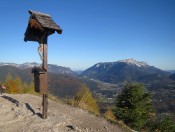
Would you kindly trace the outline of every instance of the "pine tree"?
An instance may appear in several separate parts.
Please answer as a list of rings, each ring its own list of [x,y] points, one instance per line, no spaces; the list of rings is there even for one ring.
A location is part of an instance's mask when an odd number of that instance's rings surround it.
[[[145,126],[150,117],[154,115],[153,111],[152,102],[152,98],[150,93],[146,93],[142,84],[134,83],[129,83],[127,84],[126,84],[121,94],[117,97],[116,102],[115,115],[117,119],[123,120],[125,124],[136,130],[139,130]]]
[[[149,131],[152,132],[152,131],[167,132],[175,132],[175,122],[170,116],[166,115],[161,115],[160,117],[156,119],[156,121],[151,124],[150,125]]]

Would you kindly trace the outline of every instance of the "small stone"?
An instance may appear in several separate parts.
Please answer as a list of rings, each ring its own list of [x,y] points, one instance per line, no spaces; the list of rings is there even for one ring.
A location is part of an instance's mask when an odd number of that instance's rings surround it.
[[[51,127],[48,131],[48,132],[52,132],[52,131]]]
[[[5,106],[4,105],[0,105],[0,107],[4,108]]]
[[[67,127],[71,129],[69,130],[78,130],[78,127],[76,127],[73,125],[68,125]]]

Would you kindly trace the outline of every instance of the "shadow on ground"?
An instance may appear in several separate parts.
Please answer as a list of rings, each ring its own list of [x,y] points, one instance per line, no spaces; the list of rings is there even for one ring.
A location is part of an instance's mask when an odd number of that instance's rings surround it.
[[[5,95],[4,95],[1,97],[13,103],[18,107],[20,106],[19,100],[18,102],[16,99],[15,99]],[[33,113],[34,116],[35,114],[41,118],[42,118],[42,114],[40,113],[36,113],[34,109],[32,108],[30,104],[26,103],[25,102],[25,107]]]

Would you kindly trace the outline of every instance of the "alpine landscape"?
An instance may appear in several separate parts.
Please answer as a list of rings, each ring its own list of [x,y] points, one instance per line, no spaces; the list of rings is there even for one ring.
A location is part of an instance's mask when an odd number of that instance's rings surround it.
[[[69,68],[49,64],[49,93],[54,96],[60,99],[64,102],[68,102],[66,100],[72,99],[81,88],[82,85],[86,85],[89,88],[97,102],[101,114],[105,114],[108,110],[108,108],[113,107],[115,104],[116,97],[120,94],[125,85],[130,82],[135,82],[144,84],[147,92],[151,92],[153,97],[153,104],[154,108],[157,112],[158,115],[167,114],[174,118],[175,108],[175,84],[174,73],[167,72],[157,68],[149,65],[145,62],[140,62],[133,59],[128,59],[124,60],[120,60],[115,62],[109,62],[101,63],[103,62],[98,63],[79,74]],[[19,77],[21,80],[27,84],[30,84],[33,80],[33,76],[31,72],[32,68],[40,65],[37,63],[25,63],[23,64],[5,63],[0,62],[0,76],[1,82],[5,82],[9,74],[13,78]]]
[[[0,58],[0,132],[175,132],[175,55],[174,51],[175,47],[175,0],[71,0],[33,0],[27,1],[23,0],[0,0],[1,21]]]

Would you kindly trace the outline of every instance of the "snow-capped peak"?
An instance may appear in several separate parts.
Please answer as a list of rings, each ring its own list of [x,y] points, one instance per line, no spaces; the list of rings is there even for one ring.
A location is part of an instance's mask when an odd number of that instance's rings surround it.
[[[17,67],[18,65],[19,64],[11,63],[6,63],[0,62],[0,66],[4,66],[8,65]]]
[[[135,65],[139,67],[143,66],[147,66],[148,64],[144,62],[140,62],[133,59],[126,59],[124,60],[120,60],[117,62],[123,62],[129,64]]]
[[[95,68],[96,67],[97,68],[101,66],[101,64],[100,63],[96,64]]]
[[[4,63],[0,62],[0,66],[6,66],[7,65],[17,67],[21,69],[23,69],[30,68],[36,66],[38,66],[41,65],[35,62],[31,63],[27,62],[22,64],[10,63]]]

